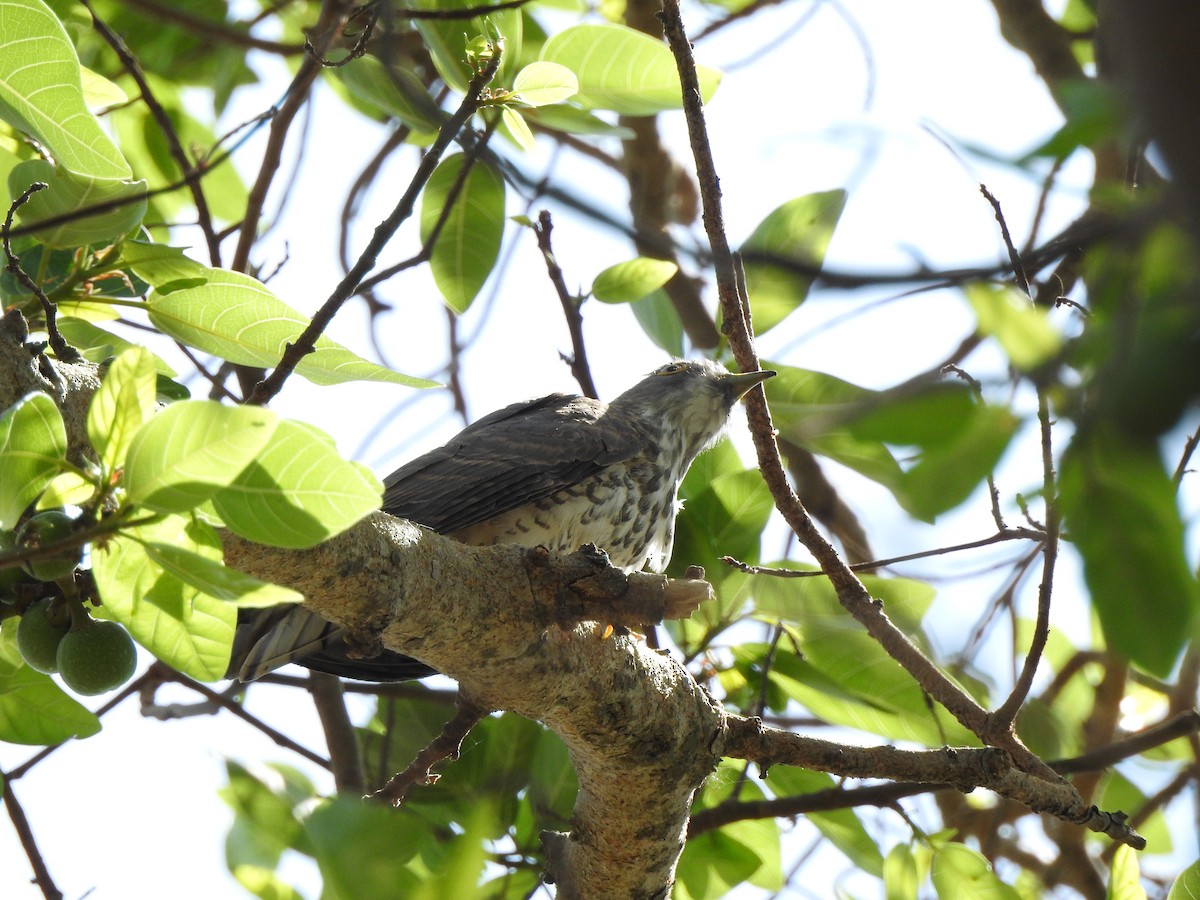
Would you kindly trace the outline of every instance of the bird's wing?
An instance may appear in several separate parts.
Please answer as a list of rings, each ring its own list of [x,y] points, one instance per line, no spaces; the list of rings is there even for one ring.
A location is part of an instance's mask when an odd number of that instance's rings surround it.
[[[647,436],[630,420],[608,415],[606,405],[588,398],[554,394],[539,399],[512,404],[475,422],[442,447],[428,453],[401,467],[385,480],[383,511],[422,524],[441,533],[450,533],[527,504],[582,481],[605,466],[634,456],[646,449]]]

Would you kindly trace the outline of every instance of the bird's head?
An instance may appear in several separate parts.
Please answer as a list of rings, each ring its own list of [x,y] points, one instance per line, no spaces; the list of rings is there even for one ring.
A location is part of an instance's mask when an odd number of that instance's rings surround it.
[[[731,373],[717,362],[701,359],[671,362],[658,368],[614,400],[610,407],[635,414],[670,441],[679,441],[686,464],[720,437],[735,403],[756,385],[775,375],[774,371],[765,370],[746,373]]]

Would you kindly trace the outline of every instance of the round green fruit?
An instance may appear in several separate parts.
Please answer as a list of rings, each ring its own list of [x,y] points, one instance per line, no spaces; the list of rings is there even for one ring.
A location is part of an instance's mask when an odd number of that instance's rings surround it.
[[[18,546],[24,549],[36,549],[68,539],[74,530],[74,520],[61,510],[45,510],[34,515],[23,524],[17,534]],[[51,556],[28,560],[21,565],[28,574],[41,581],[54,581],[71,573],[81,559],[81,547],[76,546]]]
[[[67,634],[58,646],[57,663],[62,679],[70,689],[79,694],[89,696],[103,693],[119,687],[131,678],[136,668],[137,657],[134,643],[126,630],[116,622],[98,621]]]
[[[57,615],[50,613],[50,600],[42,600],[30,605],[21,618],[17,627],[17,647],[26,664],[37,671],[50,674],[58,671],[57,657],[60,645],[68,630],[70,620],[65,609],[56,610]]]

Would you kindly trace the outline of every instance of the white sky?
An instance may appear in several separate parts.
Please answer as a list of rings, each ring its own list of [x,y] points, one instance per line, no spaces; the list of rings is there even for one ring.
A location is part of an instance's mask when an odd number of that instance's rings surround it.
[[[699,60],[718,67],[751,57],[756,61],[727,75],[707,114],[724,193],[727,225],[735,245],[771,210],[790,197],[840,186],[851,187],[851,198],[829,254],[830,263],[842,269],[901,270],[917,259],[939,266],[994,262],[1004,253],[991,210],[976,188],[983,180],[1001,201],[1018,242],[1024,239],[1039,185],[1007,168],[954,155],[925,129],[1013,156],[1039,144],[1060,121],[1025,58],[1001,41],[991,6],[984,0],[928,0],[915,4],[843,0],[865,37],[865,47],[829,3],[802,29],[765,54],[756,51],[798,20],[808,5],[790,4],[696,47]],[[162,723],[141,719],[133,701],[105,719],[102,734],[63,749],[15,784],[47,862],[67,898],[105,899],[242,897],[225,870],[222,845],[231,816],[215,791],[225,783],[223,760],[278,761],[312,769],[229,716]],[[820,295],[760,345],[765,357],[786,349],[785,363],[825,371],[870,387],[892,384],[940,359],[972,327],[966,306],[952,294],[907,299],[796,344],[815,325],[867,301],[866,293]],[[338,116],[338,101],[324,92],[316,100],[312,150],[281,228],[258,249],[256,261],[270,271],[288,240],[290,260],[271,286],[286,302],[312,311],[336,283],[336,222],[347,187],[382,139],[382,129]],[[575,387],[556,353],[571,349],[559,308],[530,234],[524,232],[482,338],[466,353],[464,375],[473,417],[520,397]],[[368,429],[410,393],[399,387],[357,384],[318,390],[295,378],[274,408],[322,427],[381,474],[453,433],[456,422],[425,429],[450,404],[444,392],[433,392],[364,447]],[[411,374],[427,375],[444,361],[444,317],[434,289],[423,273],[412,273],[380,292],[397,306],[382,326],[392,365]],[[936,529],[911,525],[879,487],[848,477],[843,486],[883,555],[989,534],[986,508],[974,504]],[[584,324],[601,395],[612,396],[662,360],[662,354],[642,337],[628,310],[589,302]],[[626,240],[555,209],[555,249],[570,286],[586,286],[603,267],[635,255]],[[250,709],[307,745],[323,751],[319,727],[303,697],[265,686],[251,691]],[[0,826],[0,898],[24,900],[41,895],[25,882],[28,864],[11,828]],[[1064,190],[1048,216],[1043,236],[1062,226],[1083,203],[1088,169],[1083,163],[1063,174]],[[565,167],[584,196],[601,195],[618,212],[626,196],[620,180],[590,165]],[[330,335],[368,356],[361,310],[352,305],[336,321]],[[243,100],[223,124],[228,127],[275,101],[285,84],[275,67],[268,87]],[[662,129],[679,157],[689,164],[681,114],[663,116]],[[0,744],[0,768],[10,769],[36,750]],[[360,239],[390,207],[395,197],[378,197],[360,232]],[[415,223],[385,262],[402,258],[415,243]],[[987,595],[974,595],[964,621],[973,622]],[[475,309],[463,319],[463,334],[473,333],[481,315]],[[245,174],[254,169],[252,149],[238,163]],[[400,189],[408,175],[396,166],[391,184]],[[962,645],[954,630],[941,637],[948,648]],[[1018,478],[1006,484],[1010,494],[1029,485]],[[312,896],[310,873],[297,872]]]

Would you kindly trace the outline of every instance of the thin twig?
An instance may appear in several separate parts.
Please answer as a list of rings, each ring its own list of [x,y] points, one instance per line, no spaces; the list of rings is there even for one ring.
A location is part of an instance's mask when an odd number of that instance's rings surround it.
[[[1001,231],[1002,238],[1006,247],[1013,273],[1019,288],[1028,296],[1032,297],[1029,281],[1020,255],[1013,242],[998,199],[992,194],[984,184],[979,184],[979,190],[992,207]]]
[[[372,798],[386,801],[397,806],[403,802],[411,788],[418,785],[431,785],[441,777],[431,771],[432,767],[443,760],[458,758],[463,740],[476,724],[490,714],[491,710],[479,704],[460,691],[457,710],[454,716],[444,727],[440,735],[421,751],[407,769],[393,776],[384,787],[372,794]]]
[[[189,159],[170,117],[155,96],[137,60],[119,35],[112,31],[96,12],[90,0],[80,0],[91,16],[94,30],[107,42],[117,55],[122,65],[138,86],[142,101],[150,112],[166,142],[168,151],[178,167],[181,175],[185,178],[197,169],[195,164]],[[211,264],[214,268],[220,266],[220,244],[201,182],[197,179],[187,182],[197,213],[200,228],[205,237]]]
[[[989,546],[998,543],[1017,540],[1028,540],[1040,542],[1045,539],[1043,533],[1032,529],[1014,528],[974,541],[882,559],[869,561],[848,566],[851,571],[869,571],[904,562]],[[800,570],[777,568],[747,564],[729,556],[722,556],[721,561],[748,574],[788,578],[825,577],[826,573],[820,569]]]
[[[162,669],[162,679],[174,681],[200,694],[210,701],[252,725],[280,746],[290,750],[327,770],[333,768],[330,761],[299,743],[246,711],[242,706],[203,684],[175,671],[164,665]]]
[[[3,779],[3,800],[9,816],[34,873],[34,880],[47,900],[62,900],[64,895],[57,887],[42,857],[23,809],[12,790],[11,779]]]
[[[448,190],[438,216],[422,243],[420,250],[414,255],[377,273],[369,278],[365,278],[353,291],[354,295],[367,294],[380,284],[401,272],[429,261],[435,246],[450,217],[465,186],[470,173],[484,151],[499,122],[498,117],[488,122],[484,133],[468,145],[463,155],[463,163]]]
[[[336,314],[376,264],[379,254],[391,239],[402,222],[411,215],[418,195],[431,176],[446,148],[478,108],[483,91],[493,78],[500,64],[501,54],[497,51],[472,80],[460,106],[439,131],[437,137],[426,152],[406,191],[387,218],[376,227],[374,234],[354,265],[325,302],[296,342],[288,346],[279,364],[270,375],[257,385],[247,402],[253,404],[264,404],[277,394],[300,361],[315,349],[316,342]]]
[[[247,272],[251,249],[258,238],[258,225],[266,203],[266,196],[282,162],[282,152],[290,128],[301,108],[307,103],[312,86],[321,71],[320,64],[311,52],[305,56],[271,122],[267,143],[255,182],[248,193],[245,216],[240,226],[239,237],[230,268],[240,272]],[[322,5],[320,18],[313,31],[325,36],[324,51],[344,24],[348,13],[345,3],[337,0],[327,0]]]
[[[1043,569],[1038,591],[1037,614],[1033,634],[1021,672],[1008,699],[991,715],[991,724],[994,728],[1010,731],[1021,708],[1031,689],[1036,672],[1049,637],[1051,601],[1061,526],[1061,515],[1056,495],[1052,442],[1052,427],[1046,390],[1038,388],[1038,417],[1042,443],[1043,484],[1046,512],[1045,532],[1043,540]]]
[[[591,372],[583,334],[581,309],[583,298],[572,294],[567,287],[562,270],[553,252],[551,238],[553,226],[550,211],[543,210],[539,213],[537,222],[533,227],[538,246],[546,265],[548,276],[559,298],[572,342],[572,354],[568,362],[572,373],[585,396],[598,399],[598,394]]]
[[[1071,758],[1050,761],[1051,767],[1063,774],[1098,771],[1107,769],[1125,760],[1185,736],[1200,734],[1200,713],[1196,710],[1186,710],[1143,730]]]
[[[1172,477],[1173,482],[1177,490],[1181,482],[1183,476],[1187,470],[1187,466],[1197,447],[1200,443],[1200,428],[1191,434],[1187,439],[1179,460]]]
[[[58,358],[65,362],[76,362],[81,359],[80,354],[65,341],[57,327],[56,318],[57,308],[42,289],[20,266],[20,259],[12,250],[11,241],[13,218],[16,211],[36,193],[49,187],[45,182],[34,182],[27,187],[10,205],[6,214],[3,231],[3,250],[6,260],[5,270],[10,273],[28,290],[38,298],[44,312],[49,343]]]
[[[987,731],[987,712],[932,662],[888,617],[818,529],[790,487],[779,454],[764,393],[757,388],[747,395],[746,406],[761,473],[784,519],[831,580],[841,604],[891,656],[907,670],[928,694],[942,704],[965,727],[977,734]],[[723,324],[739,367],[748,372],[760,367],[752,336],[747,327],[744,298],[738,296],[732,256],[723,225],[719,182],[708,137],[694,61],[677,0],[665,0],[662,14],[665,36],[675,57],[682,85],[683,103],[703,201],[703,221],[712,251]],[[1036,755],[1032,753],[1012,734],[1001,742],[1023,771],[1058,779]]]
[[[296,56],[305,52],[302,44],[292,44],[263,39],[237,29],[235,23],[218,22],[204,16],[193,14],[174,2],[157,3],[152,0],[123,0],[125,5],[139,10],[155,18],[181,26],[181,30],[189,34],[221,41],[229,44],[283,56]]]

